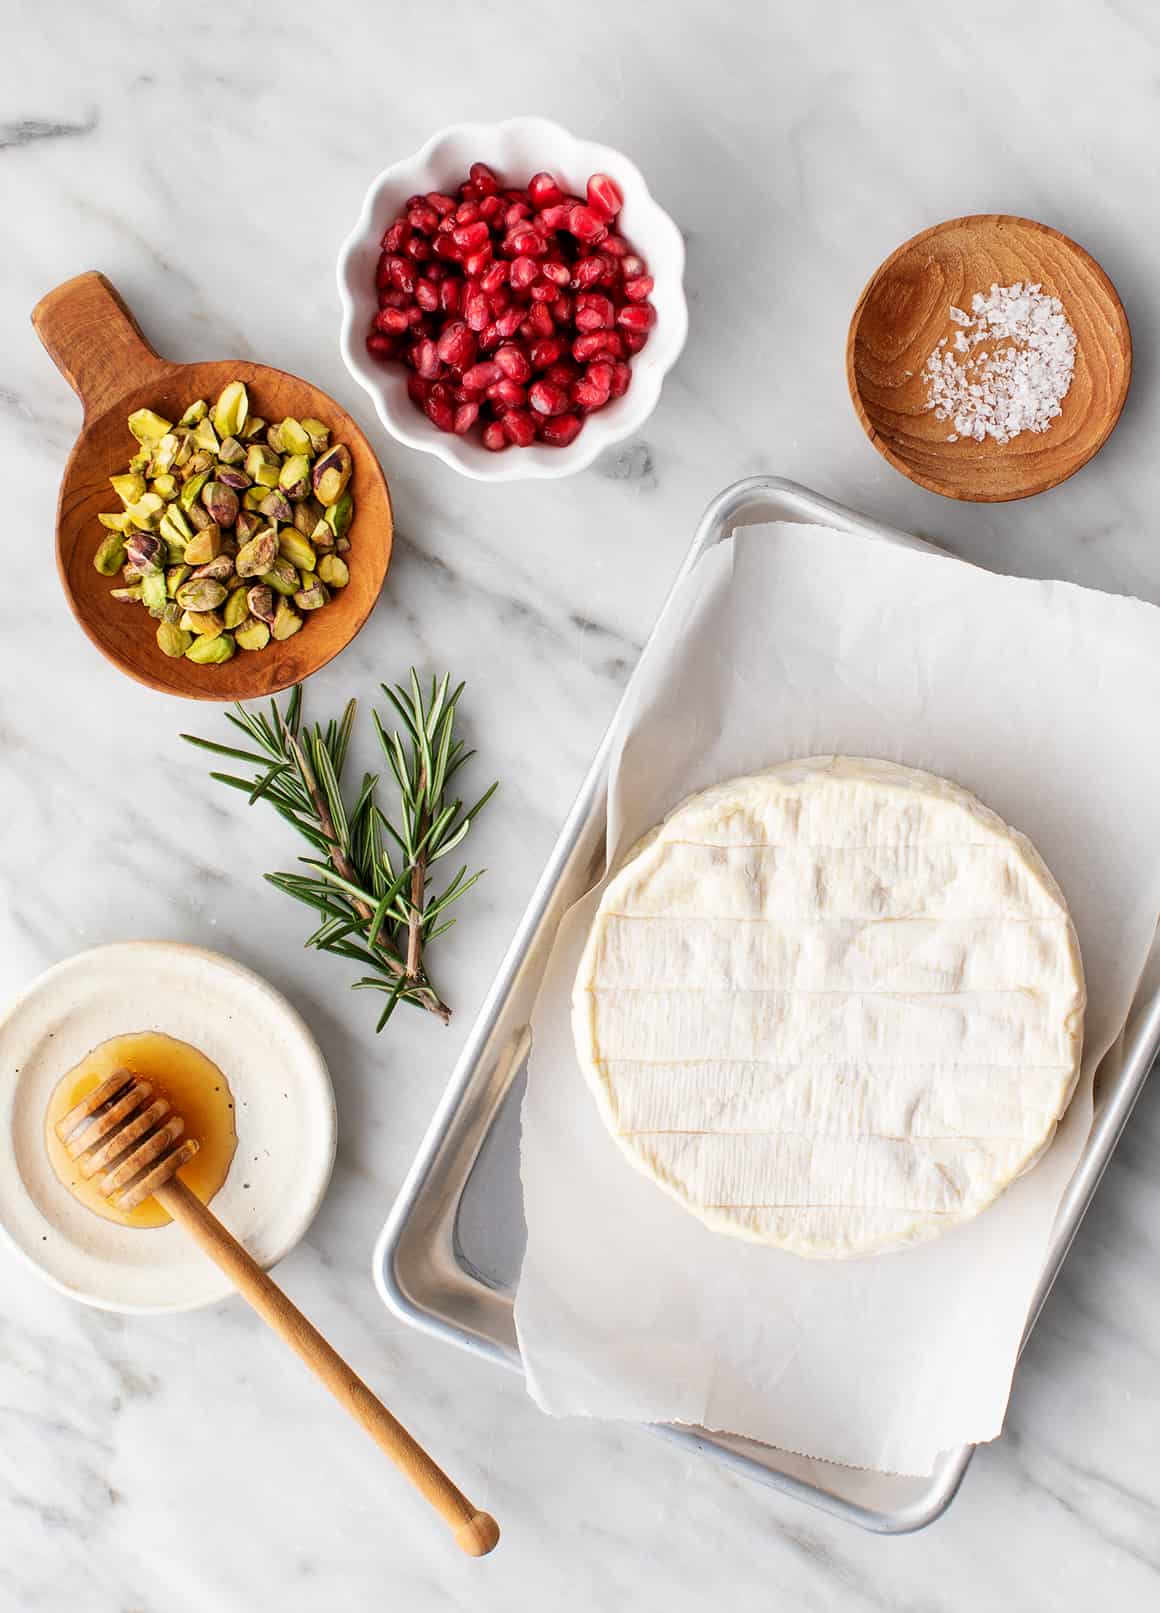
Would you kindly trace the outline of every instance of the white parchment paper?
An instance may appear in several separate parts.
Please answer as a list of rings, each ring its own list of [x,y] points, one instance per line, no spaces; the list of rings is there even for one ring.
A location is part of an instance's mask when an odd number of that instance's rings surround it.
[[[1078,930],[1089,991],[1083,1076],[1049,1154],[976,1221],[914,1250],[853,1262],[813,1262],[713,1233],[629,1165],[605,1130],[574,1055],[569,1014],[572,981],[600,888],[571,910],[560,930],[533,1020],[533,1048],[523,1118],[522,1167],[528,1240],[515,1314],[530,1393],[549,1413],[696,1423],[827,1460],[903,1473],[928,1473],[940,1450],[1000,1433],[1021,1333],[1060,1198],[1091,1126],[1093,1071],[1124,1025],[1160,914],[1160,610],[1066,584],[1003,578],[956,561],[818,527],[779,523],[744,530],[706,554],[674,596],[644,657],[617,734],[610,793],[609,865],[691,791],[795,757],[829,752],[885,758],[953,778],[1033,839],[1064,890]]]

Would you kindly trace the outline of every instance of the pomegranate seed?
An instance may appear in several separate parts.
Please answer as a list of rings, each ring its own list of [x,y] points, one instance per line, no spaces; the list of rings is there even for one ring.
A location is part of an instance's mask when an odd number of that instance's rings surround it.
[[[504,373],[495,362],[486,361],[475,364],[465,371],[462,377],[462,384],[467,389],[480,392],[502,379]]]
[[[479,336],[479,348],[481,353],[487,353],[495,349],[502,339],[497,322],[488,323]]]
[[[453,321],[445,326],[437,342],[438,356],[444,363],[457,370],[466,370],[473,362],[476,350],[476,339],[464,321]]]
[[[466,322],[473,331],[480,332],[489,323],[490,309],[487,297],[477,285],[473,285],[467,292],[463,300],[463,311]]]
[[[423,197],[417,199],[417,204],[425,202],[431,206],[441,217],[449,215],[454,212],[456,204],[454,198],[444,193],[432,192]]]
[[[482,220],[458,224],[452,232],[452,239],[466,252],[476,252],[484,243],[489,241],[490,235],[487,223]]]
[[[585,376],[585,380],[605,391],[611,391],[614,369],[614,364],[604,361],[597,361],[588,366]]]
[[[464,261],[464,269],[467,276],[474,279],[480,277],[490,265],[492,260],[492,247],[489,240],[481,248],[467,256]]]
[[[617,398],[623,395],[628,389],[631,378],[630,366],[626,363],[621,361],[611,364],[612,374],[610,392],[611,398]]]
[[[568,266],[560,260],[550,260],[540,265],[540,275],[559,289],[568,286],[572,274]]]
[[[424,235],[430,236],[434,234],[438,228],[440,215],[436,211],[428,202],[424,201],[410,209],[407,215],[407,221],[412,229]]]
[[[576,404],[587,412],[592,412],[605,406],[609,400],[609,391],[598,387],[589,381],[583,380],[577,383],[573,389],[573,397]]]
[[[476,422],[479,412],[479,403],[472,401],[459,403],[454,414],[452,430],[457,435],[465,435]]]
[[[411,234],[411,226],[408,220],[404,218],[397,218],[388,228],[381,239],[381,246],[384,252],[390,254],[398,254],[405,245]]]
[[[489,296],[489,305],[492,311],[497,317],[508,308],[512,300],[511,290],[506,285],[500,287]]]
[[[629,251],[628,245],[624,238],[611,232],[602,245],[602,250],[617,260],[624,260]]]
[[[439,298],[441,311],[447,313],[455,313],[459,311],[461,290],[461,283],[457,280],[450,278],[444,278],[439,286]]]
[[[452,239],[450,233],[441,233],[436,236],[434,249],[438,257],[448,260],[457,260],[460,255],[459,250]]]
[[[478,188],[471,180],[462,183],[457,190],[461,202],[477,203],[481,198],[481,193]]]
[[[497,194],[488,194],[479,203],[480,217],[490,222],[498,217],[504,211],[504,203]]]
[[[409,321],[405,309],[388,306],[380,309],[375,318],[374,322],[375,326],[381,333],[394,335],[400,334],[409,328]]]
[[[563,199],[563,193],[554,176],[550,172],[542,171],[534,175],[528,183],[528,194],[533,206],[538,209],[543,209],[558,203]]]
[[[380,256],[376,269],[375,282],[377,288],[381,289],[390,284],[389,266],[391,261],[391,255],[385,253]]]
[[[433,282],[426,278],[422,278],[417,281],[415,289],[415,299],[418,306],[425,312],[434,312],[440,307],[440,290]]]
[[[509,439],[500,421],[494,421],[485,426],[482,433],[483,446],[490,451],[497,452],[507,449],[510,445]]]
[[[508,309],[498,315],[495,322],[501,339],[508,340],[515,336],[523,322],[523,310],[517,307]]]
[[[630,332],[647,332],[655,322],[656,315],[653,307],[648,301],[624,306],[616,314],[616,322],[623,329]]]
[[[621,268],[626,281],[636,278],[646,273],[646,266],[643,259],[637,255],[629,253],[621,258]],[[604,244],[606,249],[610,246],[610,242]]]
[[[457,226],[467,226],[479,220],[479,207],[477,201],[473,199],[463,200],[456,208],[454,215]]]
[[[538,265],[533,257],[524,255],[516,257],[510,267],[510,283],[513,289],[518,292],[529,288],[537,278],[539,273]]]
[[[586,363],[599,357],[603,358],[610,354],[619,358],[624,345],[616,332],[601,330],[578,336],[572,344],[572,355],[579,363]]]
[[[528,392],[529,402],[533,410],[542,415],[555,415],[563,413],[568,407],[569,400],[567,392],[561,387],[545,380],[541,379],[533,383]]]
[[[531,365],[527,356],[523,350],[515,345],[505,344],[497,349],[494,355],[494,362],[500,369],[504,377],[521,384],[527,381],[531,374]]]
[[[394,356],[397,350],[395,341],[389,336],[377,330],[373,330],[366,338],[366,345],[369,352],[377,359],[385,360]]]
[[[648,275],[642,275],[626,280],[624,286],[624,294],[631,302],[644,302],[653,291],[655,283],[654,278]]]
[[[587,289],[594,285],[604,276],[604,263],[598,253],[577,262],[573,268],[571,283],[574,289]]]
[[[469,176],[481,195],[486,196],[492,195],[498,192],[500,188],[499,181],[493,170],[486,163],[476,162],[469,168]]]
[[[563,388],[566,392],[580,378],[581,372],[579,368],[569,360],[563,360],[548,367],[542,374],[541,379],[551,384]]]
[[[406,244],[405,251],[412,261],[420,263],[430,261],[434,254],[434,249],[430,241],[423,237],[416,235]]]
[[[416,374],[411,374],[407,381],[407,389],[409,397],[421,409],[431,389],[431,383],[423,379]]]
[[[511,203],[504,212],[504,229],[509,232],[524,220],[531,216],[532,208],[525,202],[521,200]]]
[[[551,306],[554,322],[558,325],[566,324],[572,317],[573,311],[573,300],[568,294],[562,293]]]
[[[499,289],[507,284],[510,270],[510,265],[504,260],[496,260],[483,272],[480,278],[480,288],[490,299]]]
[[[587,184],[586,197],[589,208],[605,221],[609,221],[619,213],[623,205],[623,196],[615,183],[607,174],[597,173],[590,177]]]
[[[414,277],[410,266],[404,257],[397,255],[390,255],[385,261],[385,277],[394,288],[409,295],[414,292]]]
[[[616,311],[610,299],[602,294],[590,292],[582,292],[576,298],[574,322],[577,330],[583,332],[612,328],[616,319]]]
[[[605,224],[594,210],[578,202],[570,208],[565,227],[580,240],[595,243],[603,240],[608,232]]]
[[[531,305],[527,318],[533,330],[538,336],[548,337],[554,333],[554,323],[550,312],[545,303],[536,303]]]
[[[624,339],[624,346],[627,353],[634,354],[642,350],[648,340],[648,332],[634,332],[626,332]]]
[[[426,277],[435,282],[441,281],[447,277],[449,272],[446,264],[439,262],[433,261],[426,271]]]
[[[487,398],[494,404],[502,405],[503,409],[524,407],[527,400],[527,390],[514,380],[505,376],[488,388],[486,394]]]
[[[522,409],[510,409],[503,415],[501,424],[504,434],[513,444],[523,447],[530,446],[535,438],[535,423],[531,415]]]
[[[435,380],[442,371],[442,367],[435,342],[429,338],[421,338],[412,349],[412,357],[416,371],[424,380]]]
[[[565,230],[573,202],[562,202],[558,204],[546,206],[539,214],[538,221],[544,228],[550,231]]]
[[[530,296],[534,302],[553,303],[557,300],[558,294],[557,288],[549,283],[540,280],[530,288]]]
[[[566,446],[572,442],[582,429],[582,420],[574,414],[564,414],[542,421],[539,430],[540,437],[542,441],[553,446]]]
[[[441,430],[448,432],[453,431],[454,419],[454,410],[447,398],[432,391],[428,396],[423,406],[424,412],[429,420]]]
[[[408,304],[409,300],[405,294],[391,288],[380,290],[378,297],[379,307],[405,308]]]
[[[528,357],[533,368],[539,370],[545,369],[559,359],[563,350],[563,344],[556,338],[549,338],[535,342],[530,349]]]

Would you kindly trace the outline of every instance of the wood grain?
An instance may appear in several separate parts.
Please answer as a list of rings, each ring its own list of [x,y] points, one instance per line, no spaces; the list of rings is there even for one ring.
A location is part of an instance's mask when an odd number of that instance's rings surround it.
[[[44,345],[85,406],[83,427],[64,470],[57,509],[56,551],[59,573],[71,610],[92,642],[128,675],[159,691],[190,698],[221,701],[247,700],[275,693],[309,676],[340,653],[364,625],[380,593],[392,550],[393,520],[388,485],[371,446],[352,418],[330,397],[306,381],[276,369],[242,360],[219,360],[180,365],[162,359],[145,340],[123,300],[104,276],[91,271],[55,288],[35,308],[31,319]],[[352,454],[355,518],[350,531],[349,582],[323,609],[309,614],[300,633],[261,652],[239,652],[223,666],[206,666],[165,657],[155,643],[155,624],[143,608],[111,599],[117,581],[97,574],[91,561],[103,534],[96,515],[119,508],[107,477],[125,469],[137,446],[125,423],[132,410],[146,406],[174,420],[198,397],[211,402],[233,378],[246,382],[252,411],[269,420],[315,417],[330,426],[332,443],[345,443]]]
[[[995,502],[1024,498],[1058,485],[1087,463],[1108,438],[1119,417],[1131,382],[1131,339],[1126,315],[1111,280],[1085,250],[1053,228],[1020,217],[992,214],[957,218],[922,232],[896,250],[874,274],[858,301],[850,324],[846,356],[848,384],[856,412],[873,445],[901,473],[931,491],[960,500]],[[1077,337],[1075,372],[1060,414],[1043,434],[1022,433],[1004,445],[991,440],[947,442],[953,427],[930,412],[921,374],[924,363],[941,338],[953,330],[947,311],[952,304],[969,310],[972,294],[1019,282],[1037,284],[1060,299]]]
[[[470,1556],[482,1556],[493,1550],[499,1539],[499,1527],[490,1515],[477,1509],[463,1494],[285,1294],[178,1176],[155,1191],[159,1202],[230,1279],[243,1297],[296,1354],[379,1446],[450,1527],[457,1545]]]

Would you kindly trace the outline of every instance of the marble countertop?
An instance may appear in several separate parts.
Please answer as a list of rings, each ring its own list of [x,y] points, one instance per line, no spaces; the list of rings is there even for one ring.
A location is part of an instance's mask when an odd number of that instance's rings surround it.
[[[915,1538],[876,1539],[756,1487],[633,1427],[550,1422],[511,1377],[413,1332],[385,1312],[369,1280],[370,1248],[703,506],[725,483],[760,470],[787,475],[981,563],[1160,599],[1155,441],[1160,17],[1141,0],[1049,6],[700,6],[591,0],[569,25],[558,9],[509,4],[374,5],[199,8],[7,0],[0,80],[0,162],[7,226],[0,268],[0,462],[5,467],[8,606],[1,635],[0,991],[8,997],[51,962],[102,940],[175,937],[221,949],[263,973],[303,1009],[321,1040],[338,1088],[339,1162],[321,1214],[278,1278],[506,1530],[501,1550],[481,1565],[462,1560],[377,1454],[240,1302],[182,1318],[126,1319],[71,1305],[0,1249],[0,1608],[96,1613],[228,1613],[401,1607],[691,1610],[706,1603],[856,1610],[1144,1609],[1160,1602],[1160,1174],[1160,1089],[1146,1090],[1018,1373],[1005,1438],[979,1454],[947,1518]],[[69,618],[50,559],[56,486],[80,410],[33,337],[27,314],[47,288],[90,266],[114,279],[158,348],[174,358],[250,355],[315,378],[366,425],[393,484],[399,544],[381,605],[354,647],[309,685],[308,707],[320,716],[417,666],[461,675],[478,778],[501,776],[503,795],[473,834],[475,857],[490,868],[439,963],[458,1013],[447,1031],[405,1010],[377,1041],[369,1001],[348,991],[346,968],[298,949],[306,919],[257,876],[298,850],[276,819],[221,792],[177,731],[220,729],[220,717],[138,689],[99,657]],[[537,110],[630,152],[689,240],[690,343],[646,429],[575,480],[482,487],[389,440],[338,359],[334,257],[372,175],[446,122]],[[953,505],[908,484],[871,451],[846,399],[843,359],[847,317],[868,274],[899,241],[940,218],[987,209],[1027,213],[1074,235],[1098,256],[1121,291],[1136,337],[1136,382],[1120,427],[1097,461],[1070,483],[1023,506]]]

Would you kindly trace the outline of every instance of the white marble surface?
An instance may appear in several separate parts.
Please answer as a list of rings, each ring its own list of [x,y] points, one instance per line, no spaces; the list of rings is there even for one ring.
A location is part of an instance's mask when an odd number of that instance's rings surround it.
[[[1146,1091],[1019,1372],[1005,1439],[980,1454],[950,1515],[920,1537],[877,1540],[731,1477],[642,1431],[546,1421],[509,1377],[412,1333],[384,1312],[367,1277],[371,1244],[702,506],[723,484],[759,469],[785,473],[984,563],[1160,598],[1154,430],[1160,216],[1155,208],[1160,18],[1146,0],[1067,4],[703,6],[592,0],[581,10],[476,2],[215,8],[4,2],[0,77],[0,171],[6,208],[0,303],[0,463],[4,468],[10,605],[0,635],[0,988],[8,995],[52,961],[104,939],[166,935],[218,947],[260,970],[301,1004],[324,1043],[340,1099],[340,1160],[322,1214],[279,1277],[505,1527],[502,1549],[482,1565],[461,1560],[380,1459],[240,1303],[173,1320],[124,1320],[71,1306],[0,1250],[0,1608],[92,1613],[220,1613],[380,1607],[694,1610],[707,1601],[820,1609],[1145,1609],[1160,1601],[1159,1090]],[[356,645],[308,690],[316,713],[417,663],[466,677],[471,735],[505,789],[473,839],[490,872],[440,960],[458,1015],[447,1032],[407,1012],[376,1042],[368,1002],[346,990],[347,970],[297,949],[305,920],[257,876],[295,853],[278,820],[223,794],[175,736],[196,714],[129,683],[98,657],[67,616],[50,558],[55,488],[80,412],[32,336],[28,310],[56,282],[94,265],[114,278],[157,346],[175,358],[249,354],[314,377],[368,426],[392,482],[401,539],[381,607]],[[645,432],[575,481],[482,488],[387,440],[338,362],[332,260],[372,174],[447,121],[536,110],[631,152],[688,235],[692,338]],[[868,273],[899,240],[942,217],[989,209],[1025,212],[1072,232],[1097,254],[1122,291],[1136,339],[1136,388],[1114,440],[1077,480],[1023,507],[954,506],[910,486],[871,452],[846,401],[842,358],[848,314]]]

